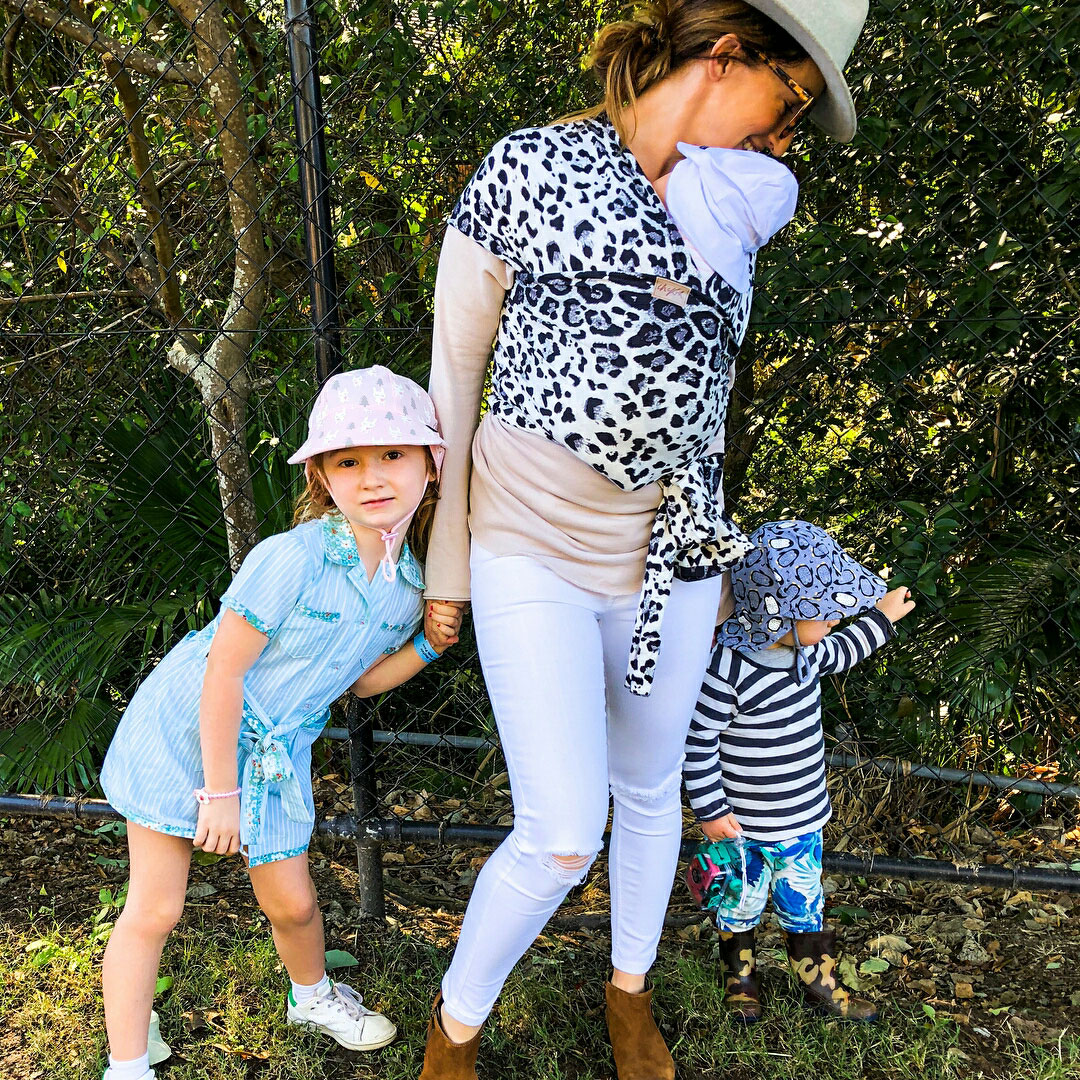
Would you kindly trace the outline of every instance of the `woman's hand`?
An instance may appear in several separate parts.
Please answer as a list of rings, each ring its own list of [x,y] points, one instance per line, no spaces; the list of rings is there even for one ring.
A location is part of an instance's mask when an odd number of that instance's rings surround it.
[[[240,805],[238,795],[227,798],[215,799],[199,805],[196,833],[194,840],[194,847],[211,854],[230,855],[237,853],[240,847]]]
[[[430,645],[441,655],[450,645],[457,643],[459,639],[464,604],[441,601],[428,601],[424,621],[424,633]]]
[[[902,586],[888,592],[876,602],[876,607],[894,624],[914,610],[915,604],[910,598],[911,593],[909,588]]]
[[[707,839],[712,842],[737,839],[742,833],[742,828],[732,812],[721,817],[700,823],[703,831]]]

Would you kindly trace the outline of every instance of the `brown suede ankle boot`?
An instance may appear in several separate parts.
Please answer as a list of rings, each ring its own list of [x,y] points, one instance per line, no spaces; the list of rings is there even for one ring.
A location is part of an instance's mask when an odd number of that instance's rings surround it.
[[[477,1080],[476,1063],[481,1032],[477,1033],[469,1042],[462,1044],[453,1043],[447,1036],[442,1026],[441,1011],[443,1005],[441,991],[436,995],[428,1027],[423,1069],[419,1080]]]
[[[617,1080],[674,1080],[674,1062],[653,1017],[651,1008],[652,986],[647,982],[644,992],[634,994],[621,990],[608,981],[605,988],[607,1024],[615,1062]]]
[[[732,1019],[745,1024],[754,1023],[761,1019],[760,991],[754,945],[754,929],[736,933],[719,931],[719,949],[721,962],[726,973],[724,1005]]]
[[[822,1014],[850,1021],[870,1022],[877,1019],[877,1010],[870,1002],[854,997],[851,992],[841,981],[837,967],[836,932],[827,928],[817,933],[787,933],[787,948],[790,965],[801,987],[806,1004]]]

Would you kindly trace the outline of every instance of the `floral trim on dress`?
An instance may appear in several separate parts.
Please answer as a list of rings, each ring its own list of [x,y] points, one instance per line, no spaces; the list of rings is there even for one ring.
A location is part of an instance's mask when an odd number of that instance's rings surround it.
[[[195,837],[195,829],[165,824],[157,822],[138,814],[128,812],[119,807],[113,806],[128,822],[161,833],[191,839]],[[285,851],[263,854],[248,859],[248,866],[252,867],[272,862],[285,860],[305,853],[309,847],[309,843]]]
[[[196,831],[194,827],[170,825],[158,822],[139,814],[126,811],[121,807],[113,804],[113,808],[129,822],[159,833],[193,839]]]
[[[303,616],[312,618],[327,623],[336,623],[340,621],[341,617],[341,612],[325,611],[319,611],[300,603],[295,606],[294,611]]]
[[[249,858],[248,863],[249,868],[272,862],[281,861],[306,853],[310,844],[305,845],[281,852],[271,853]]]
[[[270,626],[262,619],[234,598],[227,595],[222,598],[222,606],[235,612],[257,630],[271,639],[274,635],[277,629]]]
[[[291,742],[296,730],[280,731],[269,726],[269,721],[263,719],[249,701],[244,700],[243,717],[239,734],[240,747],[249,753],[241,780],[242,793],[241,802],[243,814],[241,837],[249,844],[258,838],[262,823],[262,814],[271,785],[277,785],[284,812],[293,821],[312,826],[315,818],[305,804],[300,779],[294,771]],[[300,726],[320,730],[329,718],[329,708],[324,708],[304,718]]]
[[[322,537],[324,552],[330,561],[343,566],[354,566],[361,562],[353,531],[340,513],[331,513],[322,518]]]
[[[343,516],[338,512],[333,512],[322,518],[322,538],[325,555],[331,562],[348,567],[359,565],[361,561],[353,532]],[[425,583],[419,566],[406,541],[403,545],[397,564],[397,570],[408,583],[418,589],[425,589]]]
[[[409,584],[418,589],[423,590],[425,585],[420,566],[412,554],[406,541],[403,547],[397,566],[399,572]]]
[[[309,728],[320,729],[328,723],[330,719],[330,709],[326,708],[318,712],[312,714],[305,719],[302,724],[302,728]]]

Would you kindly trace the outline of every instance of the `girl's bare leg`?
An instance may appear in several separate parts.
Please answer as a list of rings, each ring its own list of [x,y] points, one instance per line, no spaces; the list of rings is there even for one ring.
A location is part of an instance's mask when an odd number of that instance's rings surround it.
[[[315,887],[308,869],[307,853],[281,861],[268,863],[250,869],[249,873],[257,901],[271,923],[275,945],[292,981],[304,985],[312,985],[320,981],[325,971],[325,944],[322,920]]]
[[[163,834],[129,822],[127,828],[130,880],[126,901],[108,942],[103,962],[102,977],[106,1022],[111,1055],[118,1061],[133,1060],[146,1053],[149,1024],[160,958],[165,941],[182,914],[192,848],[191,839]]]

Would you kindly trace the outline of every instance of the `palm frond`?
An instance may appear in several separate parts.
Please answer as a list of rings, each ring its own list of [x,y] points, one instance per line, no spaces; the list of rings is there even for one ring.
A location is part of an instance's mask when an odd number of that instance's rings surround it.
[[[1060,634],[1058,623],[1073,621],[1074,641],[1080,628],[1069,594],[1080,582],[1080,562],[1075,544],[1065,536],[1005,533],[994,536],[994,550],[954,572],[951,583],[953,599],[945,602],[920,635],[927,645],[912,666],[921,677],[939,684],[952,714],[977,726],[996,730],[1031,710],[1048,678],[1080,673],[1080,659],[1075,649],[1050,648],[1048,629]]]
[[[105,687],[122,685],[130,681],[123,676],[142,669],[150,658],[153,642],[170,639],[174,624],[192,604],[192,596],[163,599],[148,605],[130,604],[111,606],[86,597],[70,598],[44,591],[31,600],[8,597],[0,598],[0,614],[6,623],[0,634],[0,684],[32,687],[38,692],[57,699],[76,692],[94,698]]]
[[[0,791],[45,792],[63,794],[73,791],[88,792],[97,785],[97,765],[119,718],[119,710],[106,699],[81,698],[65,708],[45,703],[39,715],[23,720],[10,731],[0,733]]]

